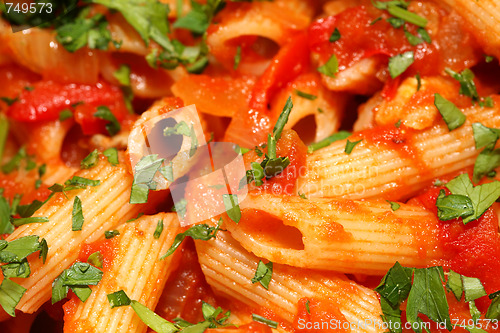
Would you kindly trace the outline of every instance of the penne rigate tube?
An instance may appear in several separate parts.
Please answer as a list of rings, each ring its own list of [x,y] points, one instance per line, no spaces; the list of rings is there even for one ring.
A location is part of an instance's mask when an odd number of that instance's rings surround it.
[[[349,139],[336,142],[307,156],[306,170],[299,170],[298,193],[302,193],[309,197],[327,197],[368,198],[382,195],[397,200],[409,197],[430,184],[430,180],[473,166],[480,150],[476,150],[471,124],[477,122],[492,128],[500,127],[499,99],[495,97],[495,107],[489,108],[476,106],[462,110],[468,119],[462,126],[452,131],[449,130],[442,120],[431,128],[419,131],[403,128],[398,128],[393,125],[366,130],[353,134]],[[348,155],[345,150],[347,140],[351,142],[361,140]]]
[[[391,204],[382,200],[361,201],[319,198],[304,199],[292,196],[276,196],[268,194],[255,195],[249,194],[241,204],[242,217],[238,225],[226,218],[225,225],[246,250],[277,263],[300,267],[338,271],[346,273],[357,273],[373,275],[382,275],[398,260],[403,266],[422,267],[431,264],[442,255],[438,241],[439,223],[433,213],[419,207],[402,204],[395,212],[391,208]]]
[[[133,205],[129,204],[130,191],[133,179],[127,167],[123,164],[112,166],[102,154],[96,166],[76,172],[76,176],[87,178],[93,180],[100,180],[100,185],[84,189],[72,190],[62,193],[57,193],[34,214],[35,217],[47,217],[49,222],[28,224],[20,226],[6,240],[11,241],[25,236],[36,235],[46,240],[48,245],[48,254],[45,264],[37,257],[29,257],[31,275],[24,279],[17,279],[17,283],[27,289],[16,308],[26,313],[33,313],[45,302],[51,298],[51,285],[56,278],[77,259],[81,244],[95,241],[103,235],[105,231],[116,228],[119,223],[137,216],[139,212],[144,210],[144,205]],[[72,212],[76,195],[80,198],[84,218],[84,222],[81,231],[72,231]],[[120,160],[124,160],[124,155],[120,155]]]
[[[222,294],[231,296],[252,307],[269,309],[283,319],[286,323],[280,323],[279,331],[289,331],[296,318],[299,308],[299,301],[304,298],[317,299],[327,299],[337,305],[338,309],[344,318],[342,320],[352,327],[356,327],[356,332],[384,332],[378,325],[365,325],[359,324],[371,321],[371,323],[380,322],[381,309],[375,292],[356,283],[337,273],[323,273],[312,271],[306,271],[284,265],[274,265],[271,281],[267,290],[258,283],[252,284],[251,280],[255,274],[259,258],[247,251],[227,232],[219,232],[216,238],[209,241],[195,241],[200,264],[207,280],[214,290]]]
[[[497,57],[500,57],[500,28],[498,24],[500,20],[500,4],[495,0],[470,1],[468,0],[443,0],[442,2],[455,9],[460,15],[464,17],[467,22],[471,26],[470,30],[480,42],[487,52],[490,52]]]
[[[151,216],[144,216],[135,221],[122,225],[118,229],[119,235],[108,241],[112,250],[108,265],[104,257],[103,277],[97,286],[91,286],[92,293],[85,303],[74,297],[64,305],[65,315],[64,332],[122,332],[133,333],[146,332],[147,327],[129,306],[111,308],[107,295],[122,290],[126,293],[129,298],[137,301],[151,309],[155,308],[169,275],[174,269],[178,261],[175,255],[170,256],[163,260],[159,259],[171,246],[179,228],[179,224],[176,214],[170,213],[162,213]],[[157,239],[153,237],[159,221],[163,221],[163,230]]]

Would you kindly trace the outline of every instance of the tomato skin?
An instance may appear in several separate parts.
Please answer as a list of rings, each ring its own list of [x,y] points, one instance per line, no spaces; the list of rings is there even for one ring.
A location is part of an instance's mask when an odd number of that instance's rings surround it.
[[[272,62],[262,76],[258,79],[253,90],[249,105],[251,109],[258,110],[267,110],[270,101],[274,95],[279,89],[292,80],[309,67],[308,33],[302,33],[294,38],[287,44],[281,48],[277,55],[273,58]]]
[[[215,306],[216,302],[213,293],[205,279],[199,263],[194,243],[191,239],[186,239],[181,249],[176,250],[182,252],[179,267],[172,272],[168,279],[156,310],[159,315],[168,320],[172,320],[178,316],[190,322],[197,322],[203,320],[201,308],[204,301]]]
[[[278,142],[276,151],[278,157],[289,157],[290,163],[284,171],[271,179],[265,180],[262,186],[257,187],[257,190],[269,193],[287,195],[293,195],[295,192],[295,186],[297,179],[305,169],[307,153],[307,148],[300,139],[295,131],[290,130],[283,132],[282,136]]]
[[[464,225],[461,218],[448,221],[442,221],[440,224],[441,228],[439,238],[445,255],[444,266],[466,276],[479,278],[483,284],[487,293],[492,293],[500,290],[500,281],[497,274],[500,270],[500,236],[498,233],[498,219],[492,208],[489,208],[480,218]],[[436,187],[413,199],[408,203],[416,203],[437,214],[436,200],[441,189],[445,190],[447,194],[450,194],[449,190],[443,187]],[[475,301],[480,311],[485,311],[490,302],[486,296]]]
[[[106,121],[94,117],[93,115],[96,111],[97,106],[107,106],[119,121],[123,121],[127,117],[128,111],[124,102],[123,94],[119,88],[111,85],[103,81],[94,85],[76,84],[63,84],[52,81],[41,81],[33,85],[34,89],[30,91],[25,90],[20,94],[19,101],[11,105],[6,114],[11,118],[18,121],[25,122],[54,121],[58,119],[61,111],[65,109],[72,109],[72,105],[82,102],[84,103],[77,106],[75,112],[75,118],[78,123],[82,125],[83,132],[87,134],[106,133],[105,128]]]
[[[337,15],[319,19],[311,24],[309,28],[309,49],[319,58],[321,63],[325,63],[334,53],[337,57],[340,71],[347,69],[363,59],[378,55],[387,58],[409,51],[413,51],[415,60],[404,75],[414,75],[418,72],[422,75],[438,75],[447,67],[459,71],[472,65],[478,61],[477,53],[478,49],[476,42],[470,37],[465,25],[460,19],[455,20],[455,16],[442,10],[439,6],[427,5],[432,19],[439,23],[439,28],[437,33],[431,36],[432,43],[421,43],[415,46],[410,44],[402,27],[398,29],[393,27],[384,19],[388,17],[386,12],[376,9],[371,5],[350,8]],[[341,34],[341,38],[333,43],[329,41],[331,35],[337,28]],[[406,24],[407,31],[417,37],[417,26],[410,24]],[[451,31],[463,38],[458,42],[451,42]],[[457,55],[461,49],[469,49],[463,56]],[[373,21],[381,17],[381,20]]]
[[[224,140],[238,144],[244,147],[249,147],[264,143],[271,129],[270,118],[270,102],[279,89],[283,87],[292,81],[300,74],[308,69],[310,65],[308,45],[308,37],[307,33],[303,33],[292,38],[290,42],[282,47],[262,76],[259,77],[254,86],[248,105],[248,109],[239,110],[233,117],[232,121],[227,130]]]

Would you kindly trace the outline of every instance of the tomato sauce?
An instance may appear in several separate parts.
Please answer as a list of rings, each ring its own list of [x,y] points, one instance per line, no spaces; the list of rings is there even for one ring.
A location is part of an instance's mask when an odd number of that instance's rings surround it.
[[[79,255],[78,260],[82,262],[87,262],[89,256],[94,253],[98,251],[100,252],[103,258],[103,266],[102,271],[108,271],[111,269],[114,257],[115,245],[114,239],[104,239],[99,241],[88,244],[84,244],[81,249]]]
[[[478,59],[478,55],[473,52],[463,59],[452,60],[451,58],[457,56],[447,50],[445,55],[441,49],[450,48],[458,50],[469,49],[474,50],[478,49],[474,40],[464,31],[458,30],[464,37],[454,45],[449,42],[449,35],[431,35],[432,43],[423,43],[413,46],[408,42],[403,27],[396,29],[384,19],[390,17],[386,12],[376,9],[372,4],[348,9],[335,16],[331,16],[317,20],[309,27],[309,45],[311,52],[318,55],[323,65],[334,53],[339,61],[339,71],[350,67],[364,58],[375,56],[382,56],[388,58],[409,51],[413,51],[415,60],[405,74],[414,76],[417,72],[423,75],[433,75],[441,73],[447,66],[458,70],[462,70]],[[437,7],[432,11],[440,25],[438,30],[450,33],[452,29],[457,33],[457,29],[462,28],[463,24],[453,21],[447,17],[447,13]],[[342,37],[333,43],[328,40],[337,27]],[[418,37],[417,26],[406,24],[407,31]]]
[[[385,149],[390,149],[396,151],[401,157],[410,161],[423,173],[430,171],[420,156],[413,143],[415,131],[401,124],[399,128],[392,124],[390,125],[378,126],[374,128],[365,130],[355,135],[356,136],[349,141],[357,141],[361,139],[365,140],[368,144],[381,147]]]
[[[248,107],[235,114],[226,134],[225,140],[239,144],[245,147],[264,143],[272,128],[270,121],[271,115],[269,110],[271,100],[279,90],[291,82],[299,75],[309,68],[309,54],[307,46],[308,35],[305,32],[293,38],[289,43],[282,47],[262,76],[258,78],[251,92]]]
[[[203,301],[213,305],[217,304],[216,303],[213,293],[206,281],[200,266],[193,241],[190,239],[186,239],[181,250],[177,251],[182,251],[180,263],[179,267],[171,273],[168,279],[156,310],[156,312],[164,318],[170,320],[180,317],[190,322],[195,323],[203,320],[201,308]]]
[[[285,168],[283,172],[269,179],[265,180],[263,185],[256,188],[256,191],[277,194],[291,195],[295,193],[295,189],[296,181],[301,174],[301,173],[305,173],[307,152],[307,148],[298,136],[296,132],[289,130],[291,131],[284,131],[280,139],[277,144],[277,150],[276,148],[277,157],[288,157],[291,163]]]
[[[313,298],[300,298],[298,305],[298,311],[293,326],[296,332],[307,332],[311,333],[318,332],[351,332],[350,324],[339,310],[338,305],[330,299],[326,300]]]
[[[76,122],[80,124],[84,133],[88,135],[100,133],[107,133],[105,125],[109,122],[94,116],[98,106],[107,106],[119,122],[125,121],[130,115],[125,105],[123,94],[120,88],[111,85],[103,81],[95,85],[73,84],[63,84],[52,81],[41,81],[34,84],[32,91],[24,90],[20,93],[18,102],[12,104],[7,111],[7,115],[12,119],[23,122],[34,122],[54,120],[59,119],[60,112],[66,109],[73,110]]]
[[[440,221],[439,241],[445,256],[442,262],[438,264],[451,269],[463,275],[480,279],[484,286],[487,293],[492,293],[500,290],[500,279],[498,279],[498,273],[500,270],[500,236],[498,233],[498,218],[491,207],[478,219],[464,225],[461,218],[448,221]],[[437,214],[436,200],[441,189],[445,189],[448,194],[450,193],[445,187],[436,187],[417,197],[412,199],[410,203],[419,204],[431,211]],[[486,297],[476,300],[476,304],[483,313],[486,309],[491,301]]]

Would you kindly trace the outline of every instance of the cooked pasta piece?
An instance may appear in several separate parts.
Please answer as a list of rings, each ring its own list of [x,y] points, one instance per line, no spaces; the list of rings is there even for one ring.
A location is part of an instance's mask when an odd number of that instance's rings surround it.
[[[341,274],[323,273],[299,269],[283,265],[274,265],[271,281],[268,286],[268,290],[259,284],[252,284],[251,280],[255,274],[259,259],[244,249],[227,232],[220,232],[215,239],[208,241],[195,241],[200,263],[207,281],[215,291],[232,297],[252,307],[264,307],[273,312],[284,321],[280,323],[280,330],[288,331],[297,317],[299,309],[298,303],[301,299],[308,298],[312,300],[323,299],[333,302],[340,312],[342,317],[340,321],[354,323],[367,320],[379,321],[381,312],[377,297],[374,292],[351,281]],[[359,327],[358,332],[383,332],[374,326]]]
[[[285,129],[295,129],[303,141],[320,141],[337,131],[340,126],[346,104],[348,100],[348,95],[336,93],[328,90],[322,85],[319,74],[309,73],[300,76],[287,87],[279,92],[273,100],[271,107],[271,113],[276,115],[280,114],[288,97],[292,95],[294,105]],[[308,118],[313,118],[314,122],[308,122]]]
[[[117,230],[121,233],[108,241],[110,249],[103,254],[104,258],[103,277],[97,286],[91,286],[92,294],[85,302],[81,302],[78,298],[74,297],[64,305],[65,315],[64,331],[73,333],[82,332],[145,332],[147,328],[130,306],[111,308],[106,295],[122,290],[126,293],[129,298],[137,301],[151,309],[155,308],[169,274],[174,270],[178,261],[175,254],[163,260],[158,260],[170,248],[180,226],[175,213],[162,213],[151,216],[144,216],[133,222],[122,225]],[[163,230],[157,239],[154,236],[158,221],[163,221]]]
[[[362,5],[366,2],[363,0],[334,0],[326,2],[323,6],[323,10],[326,14],[330,16],[332,15],[336,15],[348,9],[357,6]]]
[[[50,222],[28,224],[20,226],[6,240],[10,241],[29,235],[35,235],[46,239],[49,249],[45,265],[40,258],[33,258],[29,260],[31,273],[29,277],[18,282],[27,290],[16,308],[26,313],[33,313],[46,301],[51,298],[51,285],[55,278],[77,258],[80,245],[85,242],[91,242],[101,237],[106,230],[115,228],[118,224],[136,216],[140,211],[144,211],[144,205],[129,205],[130,190],[133,179],[126,166],[122,164],[111,166],[105,157],[101,156],[96,167],[79,171],[76,176],[100,181],[100,185],[85,189],[71,190],[64,193],[57,193],[32,216],[47,217]],[[75,196],[80,198],[83,212],[84,221],[82,231],[72,231],[72,214]],[[125,158],[122,154],[121,161]]]
[[[172,91],[176,97],[181,98],[186,105],[196,104],[197,111],[219,117],[232,117],[239,110],[248,108],[248,96],[255,83],[253,76],[244,76],[240,78],[226,77],[212,77],[205,75],[199,75],[191,74],[184,77],[177,81],[172,87]]]
[[[61,151],[63,146],[64,140],[74,123],[72,120],[66,120],[64,121],[57,120],[53,121],[49,121],[33,123],[21,122],[12,121],[12,125],[16,130],[13,132],[21,146],[26,144],[28,151],[36,153],[36,156],[40,163],[51,163],[55,164],[61,162]]]
[[[94,84],[98,81],[99,67],[98,55],[94,52],[90,52],[86,49],[81,49],[73,53],[67,52],[56,40],[53,31],[44,29],[34,28],[18,33],[12,33],[9,26],[0,32],[3,42],[7,44],[16,63],[20,64],[41,75],[46,79],[51,79],[60,82],[64,82]]]
[[[475,106],[464,109],[467,120],[462,126],[452,131],[449,130],[442,120],[432,127],[421,131],[413,131],[404,127],[399,128],[393,125],[378,127],[356,133],[348,139],[352,142],[363,140],[355,146],[350,154],[345,153],[346,140],[339,141],[308,156],[307,161],[307,170],[299,175],[298,191],[308,196],[321,197],[334,197],[343,196],[351,198],[368,198],[383,195],[394,200],[407,198],[429,184],[433,178],[443,176],[474,165],[476,158],[479,153],[476,149],[471,124],[477,121],[488,127],[496,128],[500,127],[500,100],[495,95],[495,107],[491,108]]]
[[[500,28],[497,23],[500,19],[500,4],[494,0],[475,1],[461,0],[443,0],[443,2],[456,10],[461,15],[462,15],[470,26],[470,31],[479,41],[485,49],[485,51],[490,53],[500,58]]]
[[[227,11],[222,15],[220,24],[218,24],[217,29],[210,31],[207,39],[207,43],[215,57],[223,64],[232,64],[232,60],[236,52],[236,45],[234,42],[239,40],[243,41],[247,36],[254,36],[268,39],[279,45],[283,45],[296,31],[306,28],[312,19],[313,11],[313,6],[310,2],[302,0],[285,1],[280,0],[271,2],[256,2],[240,5],[235,9],[231,11]],[[247,65],[243,62],[239,68],[244,72],[254,73],[256,70],[256,64],[253,62]],[[265,66],[259,65],[257,67],[264,68],[269,64],[265,61]]]
[[[198,146],[204,146],[205,142],[205,137],[200,117],[194,105],[184,107],[176,100],[166,98],[157,102],[136,121],[129,136],[128,143],[128,151],[132,168],[142,159],[140,158],[153,154],[158,154],[159,158],[164,158],[171,163],[172,172],[174,180],[179,178],[186,174],[196,163],[198,158],[202,153]],[[174,137],[168,137],[163,134],[164,129],[171,128],[183,122],[192,134],[191,137],[185,134],[177,135],[181,139]],[[154,176],[157,190],[167,189],[172,182],[159,173]],[[197,136],[194,141],[192,135]]]
[[[325,199],[319,198],[303,199],[299,197],[249,194],[241,204],[242,217],[238,225],[226,218],[226,227],[245,249],[274,262],[300,267],[338,271],[346,273],[361,273],[371,275],[383,274],[398,261],[404,266],[423,267],[443,256],[437,240],[438,228],[439,223],[434,214],[419,207],[402,204],[396,211],[392,210],[390,204],[383,200],[359,201],[340,199]]]
[[[382,63],[381,59],[374,57],[368,58],[362,60],[348,68],[340,72],[334,77],[330,77],[322,74],[322,80],[326,87],[334,91],[343,92],[349,92],[359,94],[370,94],[375,92],[381,88],[382,82],[378,79],[376,75],[379,70]]]
[[[356,130],[360,130],[376,126],[391,125],[395,124],[400,120],[403,125],[412,129],[423,130],[432,127],[435,123],[437,119],[441,118],[438,109],[431,104],[433,102],[435,92],[439,92],[444,98],[451,100],[458,100],[456,81],[451,78],[437,77],[425,77],[420,79],[420,87],[418,80],[413,77],[409,77],[402,82],[393,98],[389,99],[385,99],[379,94],[375,95],[360,108],[361,113],[359,123],[355,126]],[[370,113],[372,116],[369,122],[368,119]]]

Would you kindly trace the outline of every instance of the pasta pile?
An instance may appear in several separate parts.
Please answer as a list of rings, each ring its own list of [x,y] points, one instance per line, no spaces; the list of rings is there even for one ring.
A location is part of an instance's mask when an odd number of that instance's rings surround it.
[[[482,333],[500,332],[500,236],[499,232],[500,102],[500,3],[493,0],[91,0],[0,2],[0,301],[0,333],[68,332],[200,333],[205,332],[459,332]]]

